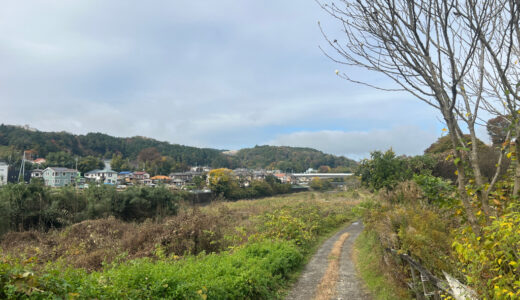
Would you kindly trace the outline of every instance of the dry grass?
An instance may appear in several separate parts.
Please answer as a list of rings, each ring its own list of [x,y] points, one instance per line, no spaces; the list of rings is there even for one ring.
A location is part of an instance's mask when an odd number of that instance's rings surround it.
[[[127,259],[143,257],[157,257],[158,253],[168,256],[181,256],[187,253],[196,254],[202,252],[218,252],[246,241],[249,235],[254,233],[260,219],[255,216],[283,207],[314,203],[319,204],[326,212],[336,210],[339,205],[353,205],[360,199],[347,192],[328,194],[306,192],[254,200],[244,200],[233,202],[216,202],[200,208],[188,206],[181,208],[178,215],[156,222],[150,220],[139,224],[125,222],[112,218],[84,221],[66,228],[45,233],[36,231],[24,232],[12,232],[4,235],[0,241],[0,256],[9,256],[22,258],[37,257],[40,264],[60,260],[69,265],[90,270],[100,270],[104,263],[111,263],[119,257]]]
[[[339,264],[342,248],[345,241],[349,236],[349,233],[343,233],[339,238],[334,244],[329,256],[330,261],[326,271],[319,284],[317,288],[315,299],[318,300],[326,300],[331,299],[334,295],[336,291],[335,287],[337,283],[339,275]]]

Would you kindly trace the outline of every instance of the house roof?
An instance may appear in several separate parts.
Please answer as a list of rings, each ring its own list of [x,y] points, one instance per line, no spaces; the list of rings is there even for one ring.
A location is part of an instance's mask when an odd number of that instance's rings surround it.
[[[169,180],[170,178],[170,177],[162,175],[158,175],[151,178],[153,180]]]
[[[96,169],[85,173],[86,174],[101,173],[118,173],[112,170],[108,170],[104,169],[105,170]]]
[[[192,176],[201,175],[204,173],[202,172],[189,171],[187,172],[178,172],[170,173],[169,176]]]
[[[46,169],[50,169],[56,172],[75,172],[76,174],[77,170],[61,167],[49,167]]]
[[[149,174],[147,172],[139,171],[135,172],[134,171],[134,175],[140,175]]]
[[[122,171],[118,173],[121,175],[129,175],[134,173],[130,171],[129,171]]]

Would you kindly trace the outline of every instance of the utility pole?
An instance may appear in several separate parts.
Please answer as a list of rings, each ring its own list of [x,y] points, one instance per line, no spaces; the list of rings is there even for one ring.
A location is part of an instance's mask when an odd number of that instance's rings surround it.
[[[18,182],[24,181],[25,171],[25,152],[24,150],[23,154],[21,166],[20,168]]]

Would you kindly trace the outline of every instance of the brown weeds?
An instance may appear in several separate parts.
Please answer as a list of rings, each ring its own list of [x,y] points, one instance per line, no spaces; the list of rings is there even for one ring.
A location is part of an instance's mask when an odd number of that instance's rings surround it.
[[[14,257],[24,258],[35,257],[37,263],[44,264],[50,261],[61,261],[74,267],[79,267],[89,270],[100,270],[104,263],[110,263],[119,257],[126,259],[145,257],[157,258],[159,254],[169,257],[181,256],[188,253],[195,254],[202,252],[210,253],[229,249],[230,246],[237,246],[248,240],[249,235],[255,233],[261,219],[255,217],[280,208],[319,204],[323,217],[343,206],[352,205],[352,199],[344,199],[347,194],[334,196],[328,201],[316,197],[312,200],[306,199],[309,194],[297,194],[254,200],[213,203],[204,207],[182,206],[176,216],[169,217],[160,221],[148,220],[142,223],[128,223],[112,217],[81,222],[60,230],[50,231],[46,233],[37,231],[21,232],[12,232],[3,236],[0,241],[0,256],[8,255]]]

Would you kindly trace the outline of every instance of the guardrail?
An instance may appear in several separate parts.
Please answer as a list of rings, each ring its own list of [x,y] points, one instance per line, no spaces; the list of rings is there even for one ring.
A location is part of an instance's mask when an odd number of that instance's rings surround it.
[[[399,258],[409,266],[412,279],[412,282],[408,283],[409,288],[415,293],[417,299],[429,299],[433,297],[433,299],[438,300],[442,299],[440,295],[447,296],[451,296],[457,300],[476,300],[477,298],[475,292],[470,289],[455,279],[455,278],[444,272],[443,273],[447,280],[442,280],[435,276],[428,270],[408,255],[400,252],[394,249],[385,249],[394,256]]]

